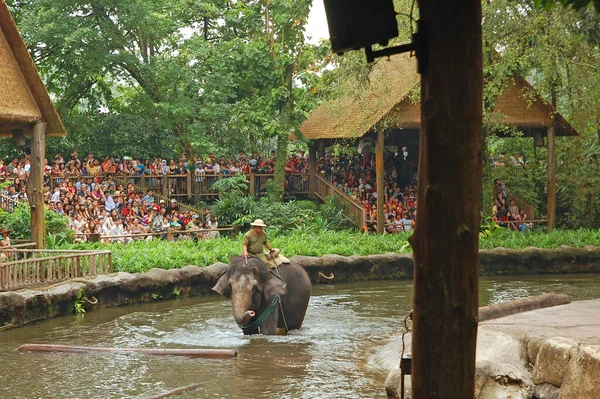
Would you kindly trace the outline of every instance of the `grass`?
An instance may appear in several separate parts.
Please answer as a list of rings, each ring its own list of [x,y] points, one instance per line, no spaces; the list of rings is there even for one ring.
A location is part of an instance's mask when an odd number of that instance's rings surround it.
[[[168,242],[159,240],[148,241],[139,241],[127,244],[105,244],[95,243],[60,245],[60,249],[109,249],[113,251],[113,262],[115,270],[134,273],[143,272],[155,267],[165,269],[178,268],[188,265],[207,266],[217,262],[227,262],[233,256],[241,254],[241,243],[242,235],[232,238],[223,238],[195,243],[191,241]],[[302,229],[292,229],[271,237],[270,242],[272,246],[282,249],[283,254],[289,257],[296,255],[315,256],[319,257],[328,254],[335,254],[344,256],[395,253],[408,253],[412,251],[408,241],[409,234],[386,235],[362,234],[350,230],[338,231],[325,230],[310,233]],[[562,245],[581,248],[587,245],[600,245],[600,231],[587,229],[573,230],[556,230],[549,234],[539,231],[532,231],[524,234],[503,229],[497,229],[488,237],[481,237],[480,242],[480,249],[492,249],[498,247],[514,249],[522,249],[529,246],[541,248],[556,248]]]

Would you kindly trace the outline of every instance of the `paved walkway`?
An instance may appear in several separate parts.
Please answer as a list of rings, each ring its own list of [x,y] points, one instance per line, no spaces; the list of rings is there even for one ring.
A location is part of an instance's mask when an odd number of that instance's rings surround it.
[[[530,311],[482,322],[480,326],[518,336],[526,335],[537,337],[565,337],[582,344],[600,345],[600,299],[577,301],[566,305],[562,305]]]

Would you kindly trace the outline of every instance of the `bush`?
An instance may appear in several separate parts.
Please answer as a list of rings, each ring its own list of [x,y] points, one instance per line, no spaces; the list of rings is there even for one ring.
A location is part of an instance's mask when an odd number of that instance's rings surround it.
[[[0,226],[5,227],[12,230],[11,237],[15,239],[20,239],[31,240],[31,217],[29,205],[25,203],[21,203],[15,209],[13,213],[5,212],[0,211]],[[46,210],[45,213],[46,233],[46,237],[51,244],[59,245],[63,243],[69,243],[73,241],[73,233],[67,226],[67,219],[54,211]]]

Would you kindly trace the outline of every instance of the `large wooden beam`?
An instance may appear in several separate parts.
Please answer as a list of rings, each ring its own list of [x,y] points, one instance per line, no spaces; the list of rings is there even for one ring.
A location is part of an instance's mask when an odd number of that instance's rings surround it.
[[[28,199],[30,204],[31,216],[31,240],[35,242],[38,249],[43,249],[45,246],[45,211],[43,191],[43,173],[46,145],[46,123],[38,122],[33,127],[31,137],[31,160],[30,175],[28,181]]]
[[[412,363],[412,397],[420,399],[468,399],[474,397],[475,355],[477,332],[479,256],[478,249],[483,160],[482,149],[482,100],[483,90],[481,8],[481,0],[418,0],[420,17],[427,29],[428,68],[421,78],[421,126],[418,189],[418,212],[415,231],[410,240],[414,255],[414,277]]]
[[[377,233],[382,234],[384,230],[384,222],[385,224],[384,215],[385,191],[384,184],[384,140],[385,140],[383,127],[377,128],[376,151],[376,167],[377,207]]]
[[[556,155],[554,118],[552,116],[550,125],[547,130],[547,173],[548,177],[547,190],[547,218],[548,222],[547,227],[548,231],[553,230],[556,226]]]

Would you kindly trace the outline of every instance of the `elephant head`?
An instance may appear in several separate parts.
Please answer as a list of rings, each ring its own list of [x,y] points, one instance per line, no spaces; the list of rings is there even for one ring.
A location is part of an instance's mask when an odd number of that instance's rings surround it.
[[[226,271],[220,277],[212,289],[227,298],[231,298],[234,320],[240,326],[246,326],[268,308],[275,296],[287,294],[285,282],[271,271],[261,260],[255,258],[233,257]],[[275,323],[271,322],[272,327],[276,329],[276,319]],[[254,333],[251,331],[244,331],[244,333]]]

